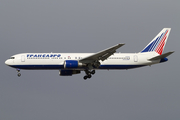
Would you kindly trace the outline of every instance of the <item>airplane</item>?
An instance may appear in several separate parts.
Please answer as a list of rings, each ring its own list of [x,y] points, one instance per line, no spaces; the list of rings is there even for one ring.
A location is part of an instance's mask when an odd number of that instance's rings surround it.
[[[145,66],[151,66],[151,65],[160,63],[168,61],[167,56],[171,55],[175,51],[164,53],[163,55],[163,51],[165,47],[167,40],[171,30],[171,28],[163,28],[157,35],[143,50],[138,53],[116,53],[117,49],[124,45],[125,44],[118,44],[106,49],[96,53],[23,53],[14,55],[5,61],[5,64],[17,70],[17,74],[20,78],[21,74],[20,71],[21,69],[30,70],[59,70],[59,75],[62,76],[71,76],[75,74],[80,74],[82,70],[83,71],[85,72],[84,81],[88,78],[90,78],[95,74],[95,70],[111,70],[128,69],[137,68]]]

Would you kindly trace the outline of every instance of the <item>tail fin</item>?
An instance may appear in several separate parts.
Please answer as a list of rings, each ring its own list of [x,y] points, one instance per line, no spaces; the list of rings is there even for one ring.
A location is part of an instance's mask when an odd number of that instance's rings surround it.
[[[171,28],[166,28],[162,29],[162,31],[147,45],[141,52],[141,53],[146,52],[155,52],[159,54],[160,56],[162,54],[165,47],[166,42],[168,38],[169,34],[171,30]]]

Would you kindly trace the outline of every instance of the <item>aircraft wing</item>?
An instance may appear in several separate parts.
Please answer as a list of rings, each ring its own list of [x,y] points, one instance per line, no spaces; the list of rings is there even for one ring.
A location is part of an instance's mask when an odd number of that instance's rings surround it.
[[[117,49],[124,45],[125,44],[118,44],[116,45],[111,47],[107,49],[101,51],[89,56],[79,60],[79,62],[84,63],[92,63],[96,61],[102,60],[103,61],[116,52]]]

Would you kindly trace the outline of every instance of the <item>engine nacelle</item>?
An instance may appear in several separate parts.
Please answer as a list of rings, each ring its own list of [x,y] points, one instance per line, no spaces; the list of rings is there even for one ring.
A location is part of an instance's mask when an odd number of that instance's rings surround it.
[[[64,63],[64,68],[77,68],[85,66],[85,64],[81,63],[80,63],[76,60],[66,60]]]
[[[72,76],[74,74],[80,74],[82,72],[79,70],[59,70],[59,75],[62,76]]]

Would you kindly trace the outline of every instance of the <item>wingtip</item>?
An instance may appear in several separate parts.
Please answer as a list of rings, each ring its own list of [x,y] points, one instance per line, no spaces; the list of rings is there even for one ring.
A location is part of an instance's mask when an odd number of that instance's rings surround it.
[[[117,45],[125,45],[125,43],[120,43]]]

